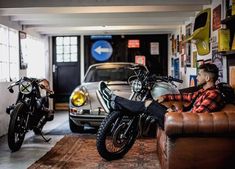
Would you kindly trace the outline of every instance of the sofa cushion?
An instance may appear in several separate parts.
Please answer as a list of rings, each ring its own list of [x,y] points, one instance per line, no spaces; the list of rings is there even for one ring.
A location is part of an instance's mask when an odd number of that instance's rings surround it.
[[[234,135],[235,133],[235,106],[233,105],[226,105],[220,112],[206,113],[199,113],[183,112],[179,113],[172,112],[166,113],[165,118],[165,126],[164,124],[166,134],[169,136],[184,135],[202,134],[209,135]]]

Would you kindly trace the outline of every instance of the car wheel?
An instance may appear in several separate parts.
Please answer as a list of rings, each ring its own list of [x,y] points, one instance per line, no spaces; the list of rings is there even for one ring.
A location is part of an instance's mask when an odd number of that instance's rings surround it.
[[[78,133],[82,133],[84,130],[84,126],[79,126],[74,123],[71,119],[69,119],[69,123],[70,129],[72,132]]]

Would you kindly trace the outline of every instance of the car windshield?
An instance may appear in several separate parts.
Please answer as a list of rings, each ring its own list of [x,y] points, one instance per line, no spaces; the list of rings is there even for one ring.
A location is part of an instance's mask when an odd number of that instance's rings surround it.
[[[99,65],[101,66],[96,66],[92,67],[86,75],[84,82],[97,82],[102,80],[103,81],[127,81],[130,76],[134,74],[134,71],[130,69],[129,70],[130,65]]]

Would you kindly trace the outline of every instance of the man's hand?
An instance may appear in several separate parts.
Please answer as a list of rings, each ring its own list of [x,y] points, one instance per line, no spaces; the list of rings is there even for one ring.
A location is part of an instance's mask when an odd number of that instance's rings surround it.
[[[169,112],[173,112],[175,111],[171,108],[169,108],[165,111]]]
[[[161,96],[160,96],[155,100],[159,102],[157,103],[162,103],[164,100],[165,99]]]

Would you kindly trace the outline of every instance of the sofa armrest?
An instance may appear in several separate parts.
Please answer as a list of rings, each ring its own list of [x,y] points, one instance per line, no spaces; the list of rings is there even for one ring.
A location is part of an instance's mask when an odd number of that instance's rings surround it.
[[[180,112],[172,112],[166,113],[165,118],[164,130],[165,130],[167,136],[185,136],[206,135],[234,135],[235,133],[235,109],[234,111],[224,112],[202,113]]]

